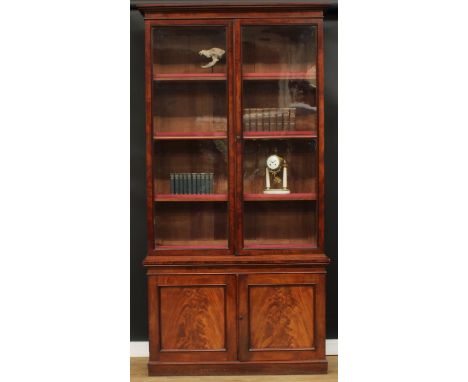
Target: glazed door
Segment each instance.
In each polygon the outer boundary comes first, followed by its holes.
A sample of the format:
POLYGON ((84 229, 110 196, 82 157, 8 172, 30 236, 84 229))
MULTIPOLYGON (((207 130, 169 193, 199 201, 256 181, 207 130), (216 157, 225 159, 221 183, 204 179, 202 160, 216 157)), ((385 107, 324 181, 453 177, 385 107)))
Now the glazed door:
POLYGON ((310 19, 290 19, 286 20, 243 20, 236 23, 235 34, 237 63, 236 70, 237 83, 238 143, 237 175, 238 179, 237 198, 238 213, 242 217, 237 239, 241 254, 259 254, 274 250, 276 254, 301 253, 319 251, 323 244, 323 224, 320 211, 323 205, 323 134, 321 80, 322 67, 320 37, 321 21, 310 19))
POLYGON ((321 360, 325 359, 325 274, 276 274, 252 274, 239 276, 239 356, 241 361, 266 361, 321 360))
POLYGON ((156 254, 166 255, 189 254, 233 254, 234 220, 234 172, 232 130, 232 32, 231 22, 226 20, 156 20, 148 23, 146 32, 148 36, 147 75, 150 79, 146 96, 150 101, 147 118, 148 153, 151 159, 152 167, 148 177, 148 203, 153 214, 149 218, 150 235, 149 246, 156 254))

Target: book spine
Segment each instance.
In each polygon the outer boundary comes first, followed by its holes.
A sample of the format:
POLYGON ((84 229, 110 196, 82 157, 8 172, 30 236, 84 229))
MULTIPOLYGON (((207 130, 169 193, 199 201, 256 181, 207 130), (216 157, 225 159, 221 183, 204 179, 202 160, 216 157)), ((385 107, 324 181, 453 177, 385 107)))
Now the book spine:
POLYGON ((257 108, 251 108, 252 112, 251 116, 252 116, 251 126, 251 130, 254 131, 258 131, 258 127, 257 108))
POLYGON ((296 110, 295 108, 291 108, 290 115, 290 130, 295 130, 295 118, 296 110))
POLYGON ((183 174, 185 175, 184 178, 184 182, 185 194, 189 194, 190 193, 189 190, 189 174, 187 173, 183 174))
POLYGON ((276 131, 277 129, 277 112, 278 112, 277 108, 272 108, 271 111, 270 121, 271 127, 270 125, 271 130, 276 131))
POLYGON ((200 178, 200 189, 199 187, 200 194, 204 194, 204 188, 203 190, 204 185, 203 184, 204 178, 204 174, 202 173, 199 174, 200 178))
POLYGON ((250 131, 250 127, 249 108, 245 108, 243 112, 243 123, 244 131, 250 131))
POLYGON ((208 174, 204 173, 202 175, 202 192, 203 194, 207 194, 208 193, 207 190, 207 175, 208 174))
POLYGON ((209 180, 209 193, 212 194, 214 193, 214 173, 210 173, 209 180))
POLYGON ((197 193, 196 182, 196 173, 191 173, 191 190, 192 194, 196 194, 197 193))
POLYGON ((261 131, 268 131, 268 125, 267 114, 267 110, 266 108, 262 108, 261 111, 261 131))
POLYGON ((287 129, 288 120, 289 112, 288 108, 282 108, 282 119, 281 130, 283 131, 287 129))
POLYGON ((188 193, 188 194, 192 194, 192 174, 190 173, 188 173, 187 176, 188 193))
POLYGON ((186 190, 186 175, 187 174, 183 173, 181 175, 181 194, 185 194, 187 193, 186 190))
POLYGON ((266 108, 265 111, 265 115, 266 129, 267 131, 271 131, 271 113, 272 109, 270 108, 266 108))
POLYGON ((175 194, 174 179, 174 174, 172 173, 170 173, 170 192, 171 194, 175 194))
POLYGON ((179 180, 179 175, 180 174, 176 173, 174 175, 174 192, 175 194, 179 194, 180 193, 179 180))

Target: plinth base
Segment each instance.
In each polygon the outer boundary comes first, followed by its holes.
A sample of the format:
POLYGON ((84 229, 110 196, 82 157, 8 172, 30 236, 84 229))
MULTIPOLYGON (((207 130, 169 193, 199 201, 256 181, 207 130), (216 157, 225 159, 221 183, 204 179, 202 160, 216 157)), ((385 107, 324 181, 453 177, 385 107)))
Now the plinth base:
POLYGON ((236 362, 214 363, 205 362, 189 363, 174 363, 148 362, 148 375, 153 376, 196 375, 244 375, 293 374, 326 374, 328 370, 328 362, 325 360, 319 360, 308 362, 296 362, 292 361, 288 362, 236 362))

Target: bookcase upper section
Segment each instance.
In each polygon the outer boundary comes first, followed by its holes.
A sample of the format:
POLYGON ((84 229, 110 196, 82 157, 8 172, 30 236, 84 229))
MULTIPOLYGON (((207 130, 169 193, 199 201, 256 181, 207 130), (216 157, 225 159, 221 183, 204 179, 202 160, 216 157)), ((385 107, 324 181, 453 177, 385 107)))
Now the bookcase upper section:
POLYGON ((190 255, 195 256, 278 255, 323 254, 324 238, 323 94, 323 6, 316 3, 304 2, 293 10, 288 8, 289 3, 275 2, 268 12, 260 11, 265 3, 240 2, 210 3, 188 1, 137 6, 145 15, 146 50, 148 251, 150 256, 190 255))

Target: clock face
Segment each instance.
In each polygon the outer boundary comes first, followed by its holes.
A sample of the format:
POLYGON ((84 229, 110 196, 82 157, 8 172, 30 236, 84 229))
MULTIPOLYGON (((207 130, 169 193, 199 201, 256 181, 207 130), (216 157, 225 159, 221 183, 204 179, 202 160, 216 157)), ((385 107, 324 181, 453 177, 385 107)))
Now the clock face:
POLYGON ((272 169, 270 170, 275 170, 279 168, 280 166, 280 158, 276 155, 272 155, 268 157, 266 163, 268 168, 272 169))

